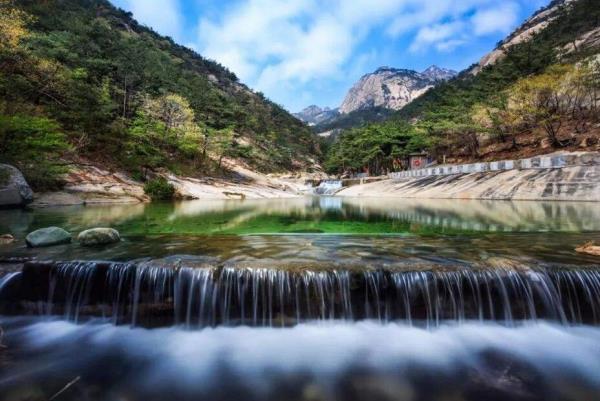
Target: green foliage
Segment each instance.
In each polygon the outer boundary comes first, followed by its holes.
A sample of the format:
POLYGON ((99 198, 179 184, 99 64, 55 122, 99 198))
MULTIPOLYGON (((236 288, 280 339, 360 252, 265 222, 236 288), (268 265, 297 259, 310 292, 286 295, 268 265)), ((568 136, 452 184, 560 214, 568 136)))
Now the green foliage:
POLYGON ((393 112, 392 110, 381 107, 376 107, 367 109, 357 110, 352 112, 338 117, 333 121, 320 124, 313 127, 313 131, 318 133, 328 131, 335 129, 348 129, 361 126, 375 122, 381 122, 387 120, 392 116, 393 112))
POLYGON ((238 144, 237 142, 234 142, 228 152, 229 157, 238 158, 249 160, 247 159, 252 159, 254 151, 252 147, 247 145, 238 144))
POLYGON ((249 163, 262 170, 271 171, 292 168, 294 164, 288 160, 271 160, 267 148, 282 152, 291 148, 296 159, 306 163, 306 155, 319 149, 309 129, 280 107, 239 83, 235 75, 215 62, 208 60, 137 23, 130 14, 115 8, 107 0, 26 0, 15 2, 1 1, 3 15, 0 19, 0 37, 5 38, 9 46, 0 45, 0 113, 11 116, 22 114, 41 116, 58 122, 79 154, 93 158, 100 156, 135 171, 163 167, 190 171, 215 165, 232 143, 231 135, 244 138, 253 151, 244 150, 249 163), (207 147, 207 136, 212 138, 213 148, 207 147))
POLYGON ((151 197, 152 200, 172 200, 175 194, 175 190, 174 186, 170 183, 163 177, 159 177, 148 181, 144 186, 144 190, 147 195, 151 197))
POLYGON ((329 151, 325 166, 326 170, 332 173, 339 173, 349 171, 356 173, 367 170, 371 174, 380 174, 401 168, 402 160, 411 153, 420 151, 429 146, 428 138, 420 130, 409 124, 401 121, 389 121, 381 124, 373 124, 347 131, 342 134, 336 143, 334 143, 329 151))
MULTIPOLYGON (((430 120, 458 119, 465 115, 477 103, 487 104, 498 101, 498 96, 521 78, 541 73, 558 60, 557 50, 571 42, 580 35, 600 25, 600 8, 595 0, 580 0, 559 11, 559 17, 552 21, 548 27, 528 41, 510 47, 504 58, 475 75, 466 72, 457 78, 429 91, 398 112, 398 117, 409 120, 415 118, 430 120)), ((570 56, 574 62, 587 56, 586 52, 576 52, 570 56)))
POLYGON ((64 134, 60 132, 60 127, 56 122, 45 118, 19 115, 13 116, 0 115, 0 161, 16 165, 24 174, 28 182, 34 189, 41 190, 56 188, 60 183, 60 175, 66 171, 65 166, 59 160, 60 155, 70 149, 64 134))

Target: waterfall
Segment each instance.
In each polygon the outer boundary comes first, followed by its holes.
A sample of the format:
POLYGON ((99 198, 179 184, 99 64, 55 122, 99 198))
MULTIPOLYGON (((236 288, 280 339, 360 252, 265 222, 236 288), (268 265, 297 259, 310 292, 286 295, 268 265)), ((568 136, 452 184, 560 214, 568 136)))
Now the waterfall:
POLYGON ((342 188, 342 181, 340 180, 326 180, 321 182, 317 188, 315 188, 315 193, 321 195, 332 195, 334 194, 342 188))
POLYGON ((0 295, 2 295, 3 291, 3 289, 9 285, 12 281, 14 279, 18 278, 21 274, 21 272, 10 272, 0 277, 0 295))
POLYGON ((547 269, 525 270, 474 270, 466 268, 455 270, 404 271, 384 270, 293 270, 231 266, 199 267, 166 267, 150 263, 73 262, 46 264, 31 262, 24 267, 21 301, 24 306, 46 303, 45 313, 63 316, 75 322, 93 316, 105 317, 114 323, 147 326, 179 325, 189 327, 235 326, 239 325, 281 327, 310 321, 357 320, 372 320, 383 322, 401 321, 413 325, 434 327, 448 321, 489 320, 511 325, 518 321, 544 319, 566 324, 597 323, 600 319, 600 270, 547 269))

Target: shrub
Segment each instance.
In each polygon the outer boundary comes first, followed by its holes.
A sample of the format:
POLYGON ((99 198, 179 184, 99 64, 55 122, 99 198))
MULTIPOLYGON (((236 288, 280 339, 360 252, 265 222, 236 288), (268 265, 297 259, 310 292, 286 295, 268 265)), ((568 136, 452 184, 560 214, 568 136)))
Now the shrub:
POLYGON ((170 183, 163 177, 158 177, 147 182, 144 186, 144 190, 147 195, 151 197, 152 200, 172 200, 175 194, 175 190, 174 186, 170 183))
POLYGON ((21 170, 30 186, 35 190, 41 191, 59 188, 62 184, 61 176, 68 170, 60 158, 63 153, 71 149, 58 123, 47 118, 24 115, 9 116, 0 115, 0 162, 13 164, 21 170))

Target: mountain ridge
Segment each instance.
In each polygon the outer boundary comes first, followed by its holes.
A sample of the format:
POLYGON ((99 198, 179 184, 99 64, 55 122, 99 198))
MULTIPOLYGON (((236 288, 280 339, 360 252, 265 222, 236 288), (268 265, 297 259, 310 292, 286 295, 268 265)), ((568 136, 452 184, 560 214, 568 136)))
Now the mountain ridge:
POLYGON ((374 71, 363 75, 349 90, 340 106, 334 109, 324 108, 314 105, 310 106, 293 115, 311 126, 330 125, 354 112, 374 110, 379 109, 398 110, 405 106, 434 86, 456 76, 458 72, 433 65, 420 72, 415 70, 385 66, 381 66, 374 71))
POLYGON ((293 114, 295 117, 311 126, 317 125, 331 120, 339 115, 339 108, 332 109, 328 107, 324 107, 322 108, 316 105, 311 105, 298 112, 293 114))
POLYGON ((467 69, 467 72, 476 75, 484 68, 493 65, 505 56, 510 48, 518 44, 526 42, 530 40, 538 33, 544 30, 554 19, 558 17, 561 7, 571 4, 574 0, 553 0, 547 6, 543 7, 537 11, 506 37, 500 41, 492 51, 486 54, 473 66, 467 69))
POLYGON ((503 40, 478 64, 430 90, 401 109, 392 113, 382 122, 369 121, 365 124, 348 126, 329 147, 325 165, 327 171, 334 173, 356 172, 368 170, 374 175, 405 168, 397 162, 414 152, 426 152, 439 163, 470 163, 483 160, 487 161, 526 158, 558 151, 600 151, 600 115, 597 102, 600 78, 600 11, 597 0, 556 0, 537 12, 503 40))

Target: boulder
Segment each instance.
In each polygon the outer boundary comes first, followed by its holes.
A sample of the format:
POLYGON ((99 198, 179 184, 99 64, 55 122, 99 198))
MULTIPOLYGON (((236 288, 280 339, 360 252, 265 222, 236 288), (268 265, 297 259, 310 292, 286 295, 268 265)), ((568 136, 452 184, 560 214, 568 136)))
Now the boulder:
POLYGON ((15 240, 13 236, 9 234, 2 234, 4 235, 0 235, 0 245, 7 245, 13 243, 15 240))
POLYGON ((94 229, 89 229, 82 232, 78 235, 78 241, 81 245, 86 246, 91 246, 104 245, 119 242, 120 240, 120 235, 118 231, 114 229, 110 228, 92 228, 94 229))
POLYGON ((10 165, 0 164, 0 207, 18 207, 23 206, 33 201, 33 193, 21 172, 16 168, 10 165))
POLYGON ((32 247, 41 247, 57 245, 63 244, 70 243, 72 238, 70 233, 58 227, 47 227, 34 231, 30 233, 26 236, 26 242, 27 246, 32 247))
POLYGON ((590 255, 595 256, 600 256, 600 247, 599 245, 595 245, 594 242, 589 242, 587 243, 582 245, 576 248, 576 252, 590 255))

